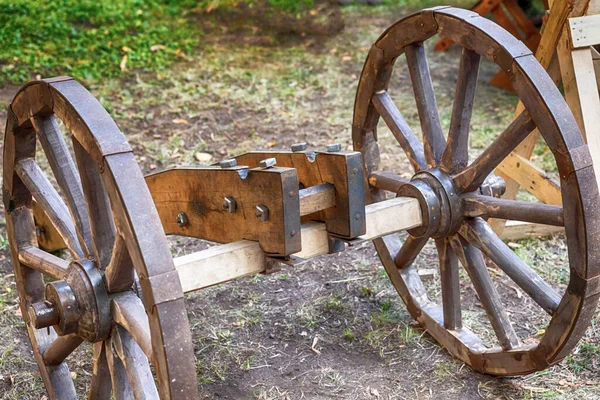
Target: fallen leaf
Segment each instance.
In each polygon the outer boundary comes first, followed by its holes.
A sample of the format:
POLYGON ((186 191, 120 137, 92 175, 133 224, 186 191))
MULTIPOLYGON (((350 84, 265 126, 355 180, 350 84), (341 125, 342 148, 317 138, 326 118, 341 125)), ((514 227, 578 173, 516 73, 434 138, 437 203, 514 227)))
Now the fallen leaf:
POLYGON ((177 124, 188 124, 188 121, 184 119, 174 119, 173 118, 172 123, 177 124))
POLYGON ((512 248, 520 248, 523 246, 519 244, 514 242, 508 242, 508 246, 512 248))
POLYGON ((155 51, 161 50, 165 49, 165 46, 163 45, 154 45, 152 46, 151 46, 150 50, 154 52, 155 51))
POLYGON ((370 389, 370 394, 376 397, 380 397, 380 395, 377 389, 373 388, 370 389))
POLYGON ((211 154, 208 153, 198 152, 196 153, 195 154, 195 158, 198 162, 203 163, 207 163, 211 162, 213 158, 211 154))
POLYGON ((128 56, 126 55, 124 55, 120 63, 120 68, 122 72, 128 71, 127 70, 126 65, 128 60, 128 56))
POLYGON ((271 141, 267 142, 266 146, 269 148, 275 147, 277 144, 277 142, 275 141, 271 141))
POLYGON ((315 336, 312 343, 311 349, 315 354, 320 355, 321 353, 315 346, 317 345, 319 338, 318 340, 318 336, 315 336))

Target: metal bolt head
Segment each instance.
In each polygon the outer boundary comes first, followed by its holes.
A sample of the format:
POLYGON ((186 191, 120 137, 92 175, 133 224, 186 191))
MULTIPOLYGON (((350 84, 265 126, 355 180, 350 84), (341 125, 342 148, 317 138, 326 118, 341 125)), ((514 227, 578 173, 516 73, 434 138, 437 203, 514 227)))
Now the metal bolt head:
POLYGON ((237 207, 237 203, 235 199, 231 196, 228 196, 224 198, 223 208, 229 212, 229 213, 233 213, 236 211, 237 207))
POLYGON ((307 149, 307 143, 296 143, 298 144, 293 144, 291 147, 292 152, 299 152, 306 151, 307 149))
POLYGON ((185 212, 180 212, 177 216, 176 221, 178 225, 182 228, 188 225, 189 221, 189 220, 185 212))
POLYGON ((259 166, 262 168, 270 168, 276 165, 276 159, 274 158, 269 158, 260 161, 259 166))
POLYGON ((229 168, 234 167, 238 164, 237 163, 236 159, 228 159, 220 162, 219 165, 222 168, 229 168))
POLYGON ((269 211, 268 207, 263 204, 260 204, 256 206, 256 210, 255 215, 263 221, 267 221, 269 218, 269 211))
POLYGON ((342 150, 341 144, 337 143, 335 143, 327 146, 327 151, 330 152, 338 152, 342 150))

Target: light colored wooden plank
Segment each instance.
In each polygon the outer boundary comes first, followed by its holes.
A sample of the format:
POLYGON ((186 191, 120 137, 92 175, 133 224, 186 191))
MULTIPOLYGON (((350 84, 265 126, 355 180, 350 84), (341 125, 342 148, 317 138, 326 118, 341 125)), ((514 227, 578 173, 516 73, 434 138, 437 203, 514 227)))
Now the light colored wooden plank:
POLYGON ((569 30, 571 39, 572 49, 577 49, 596 45, 600 44, 600 15, 589 15, 585 16, 579 17, 569 19, 569 30))
MULTIPOLYGON (((175 258, 174 262, 178 272, 184 292, 190 292, 265 271, 265 256, 258 242, 244 240, 208 248, 209 249, 175 258)), ((369 240, 392 233, 418 227, 421 223, 421 211, 417 199, 398 197, 378 203, 367 205, 366 210, 367 233, 359 239, 369 240)), ((302 245, 302 251, 294 255, 301 258, 308 258, 329 253, 328 234, 325 223, 310 222, 303 225, 301 233, 302 245)))
POLYGON ((561 187, 548 177, 546 175, 544 171, 534 165, 527 159, 513 152, 501 163, 497 169, 502 173, 509 176, 530 193, 544 203, 556 205, 562 205, 561 187))
POLYGON ((564 228, 556 226, 529 223, 518 221, 508 221, 506 224, 501 238, 506 241, 511 240, 517 240, 534 237, 540 237, 551 236, 551 235, 564 232, 564 228))

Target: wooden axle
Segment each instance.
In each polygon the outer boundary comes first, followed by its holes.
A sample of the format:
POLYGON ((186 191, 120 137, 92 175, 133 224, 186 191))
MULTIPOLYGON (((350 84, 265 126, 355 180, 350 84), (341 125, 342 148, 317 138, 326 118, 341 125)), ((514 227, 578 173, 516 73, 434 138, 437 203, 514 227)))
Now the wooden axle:
MULTIPOLYGON (((175 258, 174 262, 179 275, 184 292, 190 292, 249 275, 261 273, 266 270, 267 257, 258 242, 244 240, 208 248, 209 249, 175 258)), ((402 231, 420 226, 422 222, 420 206, 417 200, 412 198, 399 197, 366 206, 366 220, 367 230, 366 234, 357 238, 362 241, 370 240, 396 232, 402 231)), ((291 257, 297 258, 309 258, 329 253, 329 236, 325 223, 309 222, 302 225, 301 234, 302 250, 291 257)))

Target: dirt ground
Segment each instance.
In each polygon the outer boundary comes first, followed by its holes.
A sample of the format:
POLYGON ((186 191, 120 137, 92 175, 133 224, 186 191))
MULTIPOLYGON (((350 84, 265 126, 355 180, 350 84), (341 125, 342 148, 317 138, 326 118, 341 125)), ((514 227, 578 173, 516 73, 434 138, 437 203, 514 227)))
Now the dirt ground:
MULTIPOLYGON (((545 371, 519 378, 498 378, 478 374, 453 358, 413 321, 387 277, 370 242, 340 254, 319 257, 297 268, 287 267, 275 275, 251 277, 187 295, 188 311, 194 337, 198 378, 203 398, 227 399, 600 399, 600 379, 597 374, 600 351, 599 313, 573 356, 545 371)), ((290 40, 256 32, 253 36, 240 35, 222 24, 213 24, 202 49, 164 74, 134 74, 126 78, 88 84, 130 140, 144 173, 181 165, 207 164, 257 148, 288 148, 292 143, 307 142, 311 149, 322 149, 334 141, 351 148, 350 128, 356 83, 369 47, 379 34, 408 10, 393 8, 380 11, 364 8, 345 10, 346 29, 331 38, 312 37, 290 40)), ((0 391, 4 399, 43 399, 45 394, 19 313, 4 224, 0 227, 0 391)), ((472 125, 471 147, 477 155, 508 123, 518 99, 486 84, 497 70, 491 63, 483 63, 472 125)), ((542 240, 526 240, 511 244, 515 251, 560 291, 564 291, 569 269, 564 237, 558 236, 542 240)), ((492 264, 490 270, 517 331, 522 338, 541 336, 548 319, 492 264)), ((428 51, 442 122, 448 128, 460 49, 433 54, 430 40, 428 51)), ((466 275, 461 273, 464 320, 466 324, 490 343, 495 339, 466 275)), ((417 133, 419 125, 406 69, 399 63, 389 92, 417 133)), ((388 169, 409 176, 409 164, 390 133, 382 128, 380 142, 383 165, 388 169)), ((91 350, 83 345, 69 360, 78 387, 89 385, 91 350)), ((207 243, 178 237, 170 238, 174 257, 207 247, 207 243)), ((429 244, 415 263, 418 269, 438 269, 434 246, 429 244)), ((439 296, 439 274, 434 273, 425 283, 433 299, 439 296)), ((3 111, 17 87, 0 88, 0 103, 3 111)), ((536 162, 543 167, 551 166, 548 152, 536 150, 536 162)), ((4 126, 5 112, 0 110, 0 121, 4 126)))

